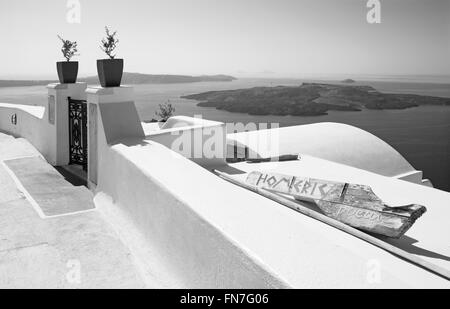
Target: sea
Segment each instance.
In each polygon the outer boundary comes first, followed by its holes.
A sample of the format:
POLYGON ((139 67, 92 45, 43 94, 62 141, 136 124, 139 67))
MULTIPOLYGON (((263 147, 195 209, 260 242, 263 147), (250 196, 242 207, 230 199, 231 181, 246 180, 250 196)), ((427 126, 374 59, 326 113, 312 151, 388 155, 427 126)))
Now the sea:
MULTIPOLYGON (((268 78, 242 78, 231 82, 209 82, 174 84, 156 84, 134 85, 135 101, 138 112, 142 121, 148 121, 159 118, 154 114, 158 109, 158 105, 170 102, 175 108, 175 115, 194 116, 227 123, 241 123, 270 124, 274 123, 282 127, 323 122, 337 122, 355 126, 374 134, 388 143, 403 155, 416 169, 424 171, 424 177, 430 179, 436 188, 450 192, 450 106, 423 106, 402 110, 364 110, 360 112, 336 111, 329 111, 328 115, 318 116, 254 116, 242 113, 233 113, 213 108, 197 106, 197 101, 182 99, 181 96, 208 91, 227 90, 266 86, 297 86, 305 82, 334 83, 341 83, 335 80, 288 79, 268 78)), ((369 80, 361 80, 351 85, 369 85, 382 92, 389 93, 404 93, 433 96, 450 97, 450 80, 438 80, 426 81, 411 79, 381 78, 369 80)), ((0 88, 0 103, 14 103, 30 105, 43 105, 47 103, 47 89, 41 85, 31 87, 22 87, 0 88)))

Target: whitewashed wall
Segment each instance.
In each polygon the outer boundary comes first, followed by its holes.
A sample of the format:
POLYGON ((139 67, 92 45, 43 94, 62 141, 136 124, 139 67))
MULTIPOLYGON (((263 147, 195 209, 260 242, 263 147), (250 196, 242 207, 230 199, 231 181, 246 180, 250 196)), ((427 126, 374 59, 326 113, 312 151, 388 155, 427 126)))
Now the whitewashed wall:
POLYGON ((10 134, 16 137, 21 137, 27 139, 49 162, 54 164, 56 161, 56 142, 55 129, 54 124, 49 123, 49 111, 48 107, 19 105, 14 104, 0 103, 0 131, 10 134), (16 124, 12 123, 13 116, 15 116, 16 124))
POLYGON ((27 139, 45 158, 51 164, 57 166, 67 165, 69 162, 69 152, 68 97, 79 100, 86 99, 85 91, 87 83, 76 83, 74 84, 51 84, 47 86, 48 92, 48 102, 43 106, 20 105, 16 104, 0 103, 0 131, 10 134, 16 137, 21 137, 27 139), (16 123, 13 123, 12 118, 15 114, 16 123))

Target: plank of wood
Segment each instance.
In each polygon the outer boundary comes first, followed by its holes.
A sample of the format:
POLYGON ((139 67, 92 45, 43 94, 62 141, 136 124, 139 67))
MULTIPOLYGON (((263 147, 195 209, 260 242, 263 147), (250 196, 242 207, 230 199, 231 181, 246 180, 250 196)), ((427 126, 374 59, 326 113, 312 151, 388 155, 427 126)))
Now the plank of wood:
POLYGON ((248 158, 246 155, 246 160, 244 160, 248 163, 256 163, 273 162, 277 162, 294 161, 299 159, 299 155, 282 155, 277 157, 261 158, 248 158))
POLYGON ((448 270, 433 264, 414 255, 373 236, 332 218, 310 209, 282 195, 271 192, 265 189, 254 186, 241 181, 227 174, 217 170, 212 171, 221 178, 229 182, 258 194, 305 215, 312 218, 329 225, 337 229, 354 236, 360 239, 378 247, 413 264, 433 273, 447 280, 450 280, 450 273, 448 270))
POLYGON ((390 207, 384 204, 382 200, 376 195, 369 186, 353 184, 279 174, 275 173, 257 172, 253 172, 248 175, 246 182, 251 185, 265 189, 274 192, 291 195, 297 200, 313 202, 319 207, 322 212, 328 216, 357 228, 370 232, 394 238, 399 238, 409 229, 422 214, 426 212, 426 207, 419 205, 411 205, 396 207, 390 207))

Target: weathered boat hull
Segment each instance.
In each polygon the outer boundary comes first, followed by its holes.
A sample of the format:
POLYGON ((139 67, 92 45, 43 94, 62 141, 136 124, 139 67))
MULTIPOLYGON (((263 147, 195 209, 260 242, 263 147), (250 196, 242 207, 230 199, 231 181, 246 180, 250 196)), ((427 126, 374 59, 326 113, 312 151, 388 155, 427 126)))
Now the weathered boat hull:
POLYGON ((252 172, 248 176, 246 182, 251 185, 274 192, 285 194, 292 196, 297 200, 314 202, 323 213, 329 217, 359 229, 372 233, 383 235, 388 237, 397 238, 401 237, 415 222, 420 216, 426 212, 426 207, 419 205, 412 205, 396 207, 391 207, 384 204, 381 199, 377 197, 370 187, 363 185, 352 184, 336 182, 271 173, 252 172))
POLYGON ((413 215, 409 217, 396 215, 389 213, 385 213, 381 211, 377 211, 324 201, 317 201, 316 204, 325 215, 332 218, 354 227, 371 233, 378 234, 393 238, 399 238, 402 236, 412 227, 415 222, 425 211, 424 207, 416 205, 406 206, 404 207, 417 208, 419 209, 413 211, 413 215))

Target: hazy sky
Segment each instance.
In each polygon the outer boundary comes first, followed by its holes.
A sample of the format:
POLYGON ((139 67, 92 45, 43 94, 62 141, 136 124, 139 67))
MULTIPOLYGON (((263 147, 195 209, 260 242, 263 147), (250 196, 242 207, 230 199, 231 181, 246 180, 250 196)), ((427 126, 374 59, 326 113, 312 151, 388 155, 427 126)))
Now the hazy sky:
POLYGON ((0 78, 33 78, 37 77, 56 78, 55 62, 63 60, 56 34, 60 34, 65 38, 78 41, 81 55, 76 60, 80 61, 80 76, 96 73, 96 59, 105 58, 98 46, 106 25, 118 31, 119 40, 118 57, 125 58, 125 71, 157 74, 229 74, 239 76, 262 76, 301 77, 313 74, 379 74, 383 75, 412 74, 450 74, 450 0, 381 0, 381 24, 369 24, 365 17, 369 10, 366 6, 367 0, 128 0, 81 0, 81 23, 67 23, 68 0, 0 0, 0 78))

